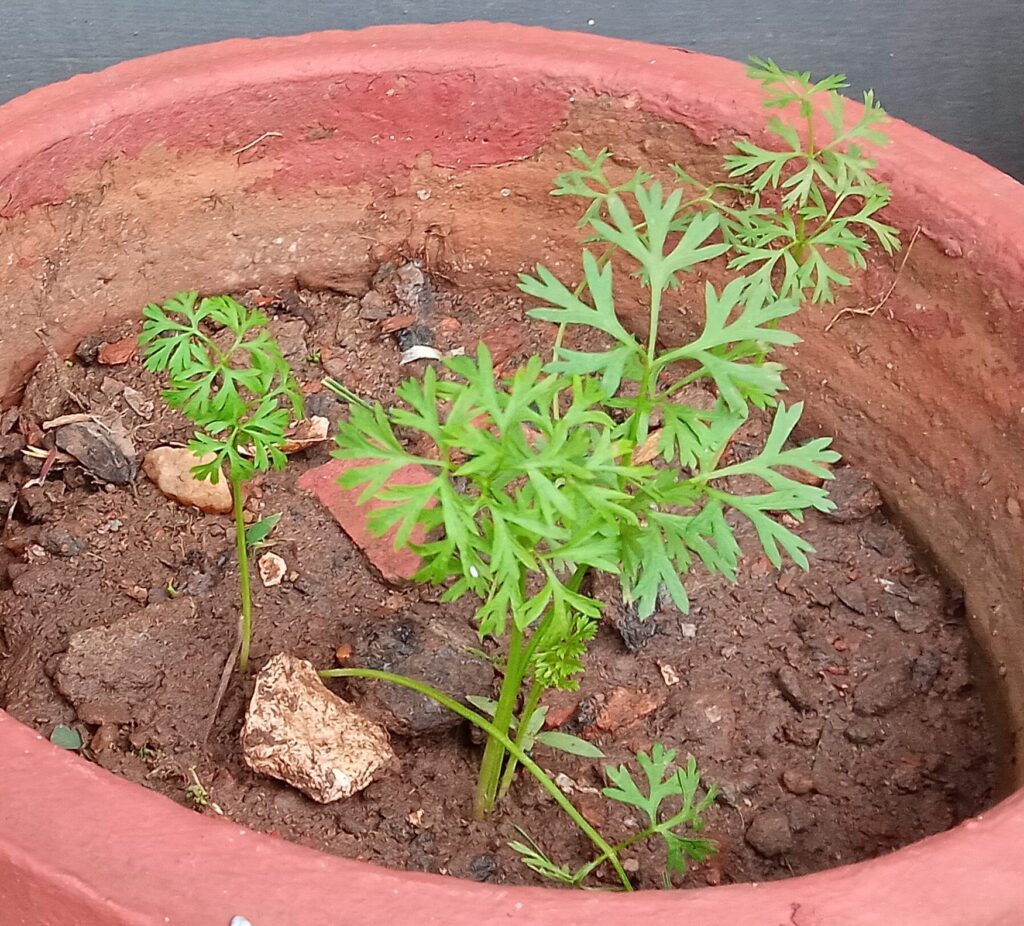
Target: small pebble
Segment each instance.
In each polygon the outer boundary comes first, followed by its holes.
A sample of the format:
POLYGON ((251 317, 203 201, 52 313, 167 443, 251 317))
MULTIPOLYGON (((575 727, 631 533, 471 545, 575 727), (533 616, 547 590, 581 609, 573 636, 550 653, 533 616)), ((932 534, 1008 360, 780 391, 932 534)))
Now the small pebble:
POLYGON ((488 854, 482 854, 473 857, 469 865, 469 876, 471 880, 483 882, 490 879, 497 872, 497 863, 494 857, 488 854))

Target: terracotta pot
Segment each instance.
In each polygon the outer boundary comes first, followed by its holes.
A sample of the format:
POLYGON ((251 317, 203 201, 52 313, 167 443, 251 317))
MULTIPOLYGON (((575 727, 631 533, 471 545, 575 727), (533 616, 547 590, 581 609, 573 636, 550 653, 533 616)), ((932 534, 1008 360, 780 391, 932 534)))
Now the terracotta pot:
MULTIPOLYGON (((137 314, 143 303, 187 287, 219 292, 264 283, 360 290, 382 255, 417 251, 462 282, 486 275, 500 282, 540 257, 551 264, 574 253, 575 231, 566 205, 545 195, 571 144, 610 148, 636 160, 717 163, 715 143, 737 133, 757 134, 763 120, 758 93, 736 64, 674 49, 508 26, 399 27, 223 44, 166 53, 33 92, 0 108, 0 394, 8 403, 43 350, 40 333, 64 354, 85 334, 137 314)), ((0 712, 0 920, 6 926, 225 926, 238 913, 260 926, 495 923, 546 924, 685 922, 710 926, 926 926, 1024 923, 1024 796, 1017 793, 980 818, 879 860, 782 882, 631 896, 481 886, 438 877, 391 872, 323 855, 198 816, 54 747, 0 712)), ((808 427, 840 435, 839 449, 877 481, 893 509, 965 593, 970 622, 991 672, 992 701, 1004 705, 1006 783, 1019 784, 1024 696, 1022 407, 1024 403, 1024 188, 973 158, 897 122, 877 170, 894 188, 893 218, 905 232, 922 227, 893 301, 874 319, 854 318, 825 334, 822 314, 804 313, 800 351, 790 356, 794 393, 808 397, 808 427)))

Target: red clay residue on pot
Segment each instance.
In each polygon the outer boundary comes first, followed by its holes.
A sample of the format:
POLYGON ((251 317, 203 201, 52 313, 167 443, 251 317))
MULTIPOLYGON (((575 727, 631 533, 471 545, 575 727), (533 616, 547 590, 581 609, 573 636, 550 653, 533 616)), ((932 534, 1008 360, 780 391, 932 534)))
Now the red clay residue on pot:
POLYGON ((221 149, 226 157, 245 163, 267 157, 274 164, 272 176, 256 183, 275 190, 307 187, 319 181, 336 186, 385 177, 412 166, 423 152, 431 152, 435 165, 460 169, 528 158, 567 115, 569 93, 504 76, 481 73, 452 73, 443 77, 394 73, 360 74, 238 88, 218 95, 177 101, 138 115, 119 116, 85 134, 72 135, 49 147, 30 166, 1 181, 11 196, 3 212, 9 216, 43 203, 63 202, 67 198, 70 178, 86 166, 96 167, 115 157, 135 158, 153 144, 175 151, 221 149))

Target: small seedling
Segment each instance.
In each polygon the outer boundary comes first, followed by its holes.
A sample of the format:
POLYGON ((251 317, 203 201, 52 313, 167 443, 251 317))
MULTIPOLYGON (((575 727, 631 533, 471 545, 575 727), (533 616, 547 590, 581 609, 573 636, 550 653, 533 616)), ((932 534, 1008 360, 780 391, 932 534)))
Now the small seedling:
POLYGON ((210 805, 210 795, 208 790, 201 782, 194 767, 189 767, 189 774, 191 782, 185 789, 185 795, 188 800, 197 807, 205 808, 210 805))
POLYGON ((252 614, 248 552, 244 519, 245 484, 257 473, 285 467, 285 432, 292 417, 301 417, 303 398, 279 347, 266 330, 267 317, 257 310, 246 308, 227 295, 200 299, 197 292, 180 293, 160 306, 153 304, 146 306, 140 344, 144 353, 144 366, 150 372, 167 374, 168 386, 164 393, 165 401, 192 421, 196 431, 188 447, 202 462, 192 469, 196 478, 218 483, 226 465, 233 502, 240 581, 241 604, 239 668, 247 672, 251 638, 252 614))
MULTIPOLYGON (((660 836, 666 845, 665 885, 670 887, 672 874, 685 874, 690 861, 703 862, 715 852, 715 845, 711 840, 698 836, 704 827, 703 814, 714 802, 718 790, 712 787, 699 797, 700 777, 695 758, 690 757, 685 768, 672 768, 676 752, 656 742, 650 753, 638 752, 634 758, 647 780, 640 786, 626 766, 606 767, 606 774, 613 784, 601 792, 608 798, 641 811, 648 818, 648 826, 612 847, 617 854, 652 837, 660 836), (665 802, 675 802, 675 811, 665 812, 665 802)), ((602 854, 573 872, 563 865, 557 865, 545 854, 536 841, 520 829, 525 842, 514 841, 510 844, 528 867, 549 879, 572 885, 579 885, 608 858, 602 854)))

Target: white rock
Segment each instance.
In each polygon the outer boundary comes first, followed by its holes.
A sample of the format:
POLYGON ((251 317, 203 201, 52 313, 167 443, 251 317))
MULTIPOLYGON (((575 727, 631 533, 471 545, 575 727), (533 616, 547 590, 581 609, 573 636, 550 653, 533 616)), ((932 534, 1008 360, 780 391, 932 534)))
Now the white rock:
POLYGON ((310 662, 281 653, 272 658, 259 672, 241 735, 243 757, 250 768, 259 773, 284 780, 320 803, 328 803, 354 794, 372 781, 375 772, 394 758, 385 729, 364 716, 351 705, 328 690, 310 662))
POLYGON ((228 513, 232 511, 232 500, 230 488, 223 474, 216 484, 195 478, 191 471, 193 467, 213 459, 213 453, 198 457, 187 448, 160 447, 149 451, 143 462, 143 468, 146 474, 162 494, 182 505, 195 507, 207 513, 228 513))
POLYGON ((266 553, 259 558, 258 567, 262 582, 265 587, 279 586, 287 573, 287 565, 284 559, 275 553, 266 553))

